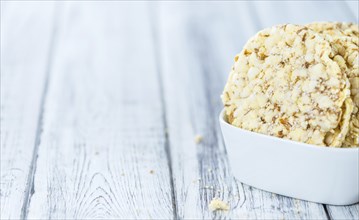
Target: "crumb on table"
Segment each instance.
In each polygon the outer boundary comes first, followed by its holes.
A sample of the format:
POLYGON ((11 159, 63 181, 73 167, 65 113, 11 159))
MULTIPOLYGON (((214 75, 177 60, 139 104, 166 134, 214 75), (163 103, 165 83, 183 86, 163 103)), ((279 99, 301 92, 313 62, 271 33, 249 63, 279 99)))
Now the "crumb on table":
POLYGON ((202 142, 203 140, 203 136, 199 135, 196 135, 194 141, 195 139, 195 143, 198 144, 202 142))
POLYGON ((218 198, 213 198, 209 204, 209 209, 212 211, 228 211, 230 207, 229 206, 228 204, 218 198))

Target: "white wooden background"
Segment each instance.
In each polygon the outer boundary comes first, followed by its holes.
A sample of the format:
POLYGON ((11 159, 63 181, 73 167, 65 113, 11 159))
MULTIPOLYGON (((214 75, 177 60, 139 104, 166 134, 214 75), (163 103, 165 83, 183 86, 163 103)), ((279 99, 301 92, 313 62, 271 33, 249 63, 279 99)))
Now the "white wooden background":
POLYGON ((359 205, 345 206, 329 206, 289 198, 262 191, 240 183, 233 177, 227 159, 226 152, 217 122, 217 116, 222 106, 219 96, 224 85, 235 54, 239 52, 246 40, 260 29, 279 23, 306 23, 314 21, 358 21, 358 2, 330 1, 282 2, 246 1, 230 2, 175 2, 77 1, 73 2, 29 1, 1 1, 1 219, 92 219, 96 218, 117 219, 355 219, 359 219, 359 205), (232 208, 227 212, 210 212, 207 206, 213 197, 218 197, 229 203, 232 208), (193 139, 198 134, 203 136, 203 141, 197 145, 193 139))

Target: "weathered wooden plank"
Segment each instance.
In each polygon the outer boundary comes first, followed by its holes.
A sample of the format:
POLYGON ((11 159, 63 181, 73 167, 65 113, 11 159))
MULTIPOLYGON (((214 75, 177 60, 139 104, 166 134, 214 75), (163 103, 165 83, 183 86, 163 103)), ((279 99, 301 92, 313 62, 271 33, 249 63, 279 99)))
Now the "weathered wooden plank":
POLYGON ((169 140, 172 158, 175 193, 179 218, 243 218, 276 219, 280 218, 291 219, 305 218, 314 219, 327 219, 323 205, 296 200, 266 192, 241 184, 233 180, 228 163, 225 150, 218 126, 217 120, 222 104, 219 97, 224 85, 235 54, 239 52, 247 39, 255 33, 258 29, 253 8, 245 2, 198 2, 194 3, 164 3, 156 13, 160 22, 159 31, 160 56, 162 61, 162 71, 169 135, 169 140), (208 205, 213 197, 218 197, 229 203, 232 208, 230 212, 213 213, 208 210, 208 205), (203 141, 197 145, 194 141, 195 135, 203 135, 203 141))
POLYGON ((1 200, 0 212, 1 219, 18 219, 22 216, 23 212, 22 208, 26 205, 30 189, 29 186, 33 169, 32 165, 37 135, 41 132, 37 129, 39 118, 41 115, 41 103, 47 75, 53 29, 53 21, 54 3, 24 2, 1 2, 1 98, 1 159, 0 202, 1 200))
POLYGON ((313 22, 324 21, 357 21, 349 10, 344 1, 270 1, 255 1, 251 2, 251 6, 254 10, 254 13, 258 15, 259 19, 258 25, 261 29, 272 26, 278 24, 288 23, 301 24, 305 24, 313 22))
POLYGON ((357 23, 358 23, 359 17, 359 9, 358 11, 359 6, 359 2, 355 0, 347 0, 345 1, 346 5, 346 6, 351 13, 349 13, 349 16, 351 16, 355 17, 357 23))
POLYGON ((352 220, 359 219, 359 206, 357 203, 356 205, 346 206, 327 206, 327 208, 329 216, 333 219, 345 219, 347 220, 354 219, 352 220))
POLYGON ((86 219, 102 218, 107 219, 117 218, 128 219, 169 219, 173 217, 173 209, 170 173, 166 152, 166 143, 162 107, 152 34, 149 22, 149 10, 144 2, 97 2, 73 2, 66 5, 55 50, 55 59, 52 67, 49 88, 45 103, 43 125, 34 184, 34 193, 31 199, 28 217, 40 219, 86 219))
POLYGON ((203 40, 207 40, 202 32, 203 28, 198 29, 201 21, 207 17, 209 12, 207 7, 194 13, 203 3, 196 2, 189 5, 185 3, 164 3, 160 8, 156 7, 153 14, 159 14, 156 20, 160 25, 154 27, 159 33, 158 39, 161 61, 161 70, 163 78, 164 94, 166 102, 166 112, 173 168, 173 174, 178 217, 183 219, 206 218, 212 217, 207 207, 210 200, 216 195, 218 190, 222 190, 220 196, 228 194, 226 178, 231 178, 228 174, 224 150, 217 147, 218 141, 218 134, 214 131, 215 124, 212 103, 217 101, 211 93, 210 87, 204 87, 208 81, 204 79, 206 74, 202 70, 204 63, 200 63, 200 60, 208 58, 209 54, 202 53, 196 44, 204 44, 203 40), (203 142, 197 145, 194 140, 196 134, 204 136, 203 142), (201 16, 205 17, 199 20, 201 16))

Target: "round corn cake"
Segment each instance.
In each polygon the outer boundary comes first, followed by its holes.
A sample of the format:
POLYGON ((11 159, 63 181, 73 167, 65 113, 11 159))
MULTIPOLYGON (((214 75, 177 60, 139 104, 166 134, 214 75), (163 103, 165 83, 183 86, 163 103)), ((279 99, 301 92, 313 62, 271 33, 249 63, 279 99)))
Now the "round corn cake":
POLYGON ((349 124, 348 122, 349 129, 345 137, 339 136, 343 140, 342 147, 359 147, 359 28, 357 24, 351 23, 327 22, 318 22, 316 23, 308 24, 307 27, 321 34, 321 36, 330 42, 332 49, 331 58, 338 63, 342 71, 346 73, 350 83, 351 97, 354 105, 352 113, 349 119, 349 124))
POLYGON ((330 56, 332 49, 329 42, 317 33, 304 26, 287 24, 262 30, 247 42, 240 54, 235 57, 235 63, 231 71, 222 95, 222 100, 225 107, 228 122, 238 127, 248 130, 278 137, 311 144, 331 146, 336 145, 335 129, 342 123, 341 119, 344 111, 350 111, 350 105, 347 109, 343 103, 350 96, 349 81, 346 74, 342 72, 338 64, 330 56))

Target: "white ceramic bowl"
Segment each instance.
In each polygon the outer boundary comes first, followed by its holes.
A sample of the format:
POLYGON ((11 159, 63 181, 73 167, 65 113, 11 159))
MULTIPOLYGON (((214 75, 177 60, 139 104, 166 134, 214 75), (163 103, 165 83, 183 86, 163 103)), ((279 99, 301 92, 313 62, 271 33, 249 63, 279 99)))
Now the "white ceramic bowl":
POLYGON ((234 176, 240 181, 244 183, 260 189, 287 196, 319 203, 338 205, 347 205, 359 202, 359 148, 332 148, 316 146, 282 139, 275 137, 260 134, 241 129, 229 124, 226 119, 223 109, 219 118, 227 150, 228 155, 234 176))

